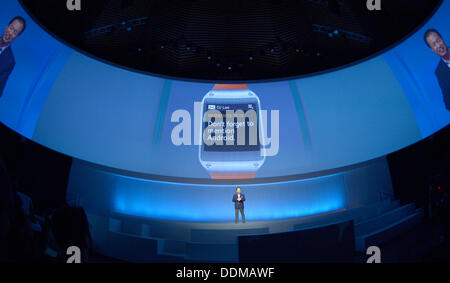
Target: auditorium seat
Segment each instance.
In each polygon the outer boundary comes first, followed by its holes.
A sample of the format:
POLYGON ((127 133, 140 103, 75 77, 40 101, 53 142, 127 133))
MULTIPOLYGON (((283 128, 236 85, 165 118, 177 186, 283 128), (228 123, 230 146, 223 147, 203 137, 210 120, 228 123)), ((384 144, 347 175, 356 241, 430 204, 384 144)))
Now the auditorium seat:
POLYGON ((359 225, 355 226, 356 231, 355 242, 355 250, 363 252, 370 246, 374 245, 378 246, 409 230, 423 219, 424 212, 422 208, 415 209, 414 204, 409 204, 392 211, 388 212, 359 225))

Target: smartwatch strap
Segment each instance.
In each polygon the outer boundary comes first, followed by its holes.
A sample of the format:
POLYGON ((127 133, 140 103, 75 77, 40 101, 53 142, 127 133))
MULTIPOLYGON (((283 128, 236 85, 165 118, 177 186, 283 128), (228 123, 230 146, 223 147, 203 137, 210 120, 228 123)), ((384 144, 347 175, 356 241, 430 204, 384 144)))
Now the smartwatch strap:
POLYGON ((248 89, 247 85, 245 84, 215 84, 213 89, 218 90, 241 90, 248 89))
POLYGON ((210 172, 211 178, 213 179, 220 180, 224 180, 243 179, 253 179, 255 175, 255 172, 241 173, 224 173, 210 172))

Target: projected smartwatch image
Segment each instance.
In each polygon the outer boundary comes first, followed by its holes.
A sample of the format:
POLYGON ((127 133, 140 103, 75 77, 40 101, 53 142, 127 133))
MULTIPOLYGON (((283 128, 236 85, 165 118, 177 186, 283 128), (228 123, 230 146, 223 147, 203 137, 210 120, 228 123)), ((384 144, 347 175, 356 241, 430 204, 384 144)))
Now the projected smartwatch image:
POLYGON ((206 94, 202 101, 201 145, 199 147, 199 159, 201 164, 209 173, 213 179, 248 179, 253 178, 257 170, 264 164, 265 158, 263 144, 264 146, 264 128, 261 122, 260 113, 260 101, 256 94, 248 89, 246 85, 222 85, 216 84, 212 90, 206 94))

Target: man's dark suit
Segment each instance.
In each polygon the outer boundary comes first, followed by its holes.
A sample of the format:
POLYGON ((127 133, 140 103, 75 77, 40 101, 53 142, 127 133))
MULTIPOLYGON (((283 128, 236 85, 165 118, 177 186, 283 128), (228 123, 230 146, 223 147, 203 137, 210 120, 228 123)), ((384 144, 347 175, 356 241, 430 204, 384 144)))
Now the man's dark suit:
POLYGON ((11 47, 7 47, 0 55, 0 98, 2 95, 5 87, 10 74, 13 70, 15 65, 15 61, 13 53, 11 49, 11 47))
POLYGON ((442 91, 443 95, 444 102, 447 110, 450 111, 450 67, 442 60, 440 60, 440 62, 437 68, 435 73, 442 91))
POLYGON ((241 199, 242 200, 238 201, 238 195, 237 193, 233 195, 233 199, 232 200, 235 204, 235 222, 238 223, 239 221, 239 211, 240 211, 242 218, 243 223, 245 223, 244 204, 245 199, 245 195, 241 193, 240 195, 241 199))

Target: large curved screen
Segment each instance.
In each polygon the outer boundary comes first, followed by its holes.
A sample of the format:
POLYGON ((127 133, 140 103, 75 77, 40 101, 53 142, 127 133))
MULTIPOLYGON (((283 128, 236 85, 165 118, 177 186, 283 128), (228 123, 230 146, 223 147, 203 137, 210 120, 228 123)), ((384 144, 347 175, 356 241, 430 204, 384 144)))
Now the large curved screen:
POLYGON ((254 173, 256 178, 276 177, 321 171, 356 164, 382 156, 414 143, 444 127, 450 122, 450 66, 442 57, 443 43, 436 43, 436 31, 428 41, 435 40, 429 46, 423 41, 426 30, 435 29, 450 45, 450 26, 448 22, 450 2, 444 2, 432 19, 408 39, 385 53, 361 63, 334 72, 305 78, 263 83, 249 83, 245 86, 254 95, 251 100, 236 95, 236 89, 233 98, 215 94, 215 101, 205 104, 205 97, 215 89, 215 83, 191 82, 161 78, 133 72, 103 63, 74 50, 53 38, 32 20, 17 1, 5 0, 0 11, 0 27, 6 27, 15 16, 23 16, 27 22, 27 28, 0 55, 0 67, 2 94, 0 101, 0 121, 25 136, 53 149, 76 158, 118 169, 146 174, 186 178, 210 178, 211 174, 208 164, 222 173, 254 173), (259 128, 258 141, 264 141, 263 149, 256 148, 258 155, 244 149, 236 160, 229 151, 203 152, 201 120, 205 118, 205 107, 223 105, 232 110, 238 105, 245 110, 255 110, 259 128))

